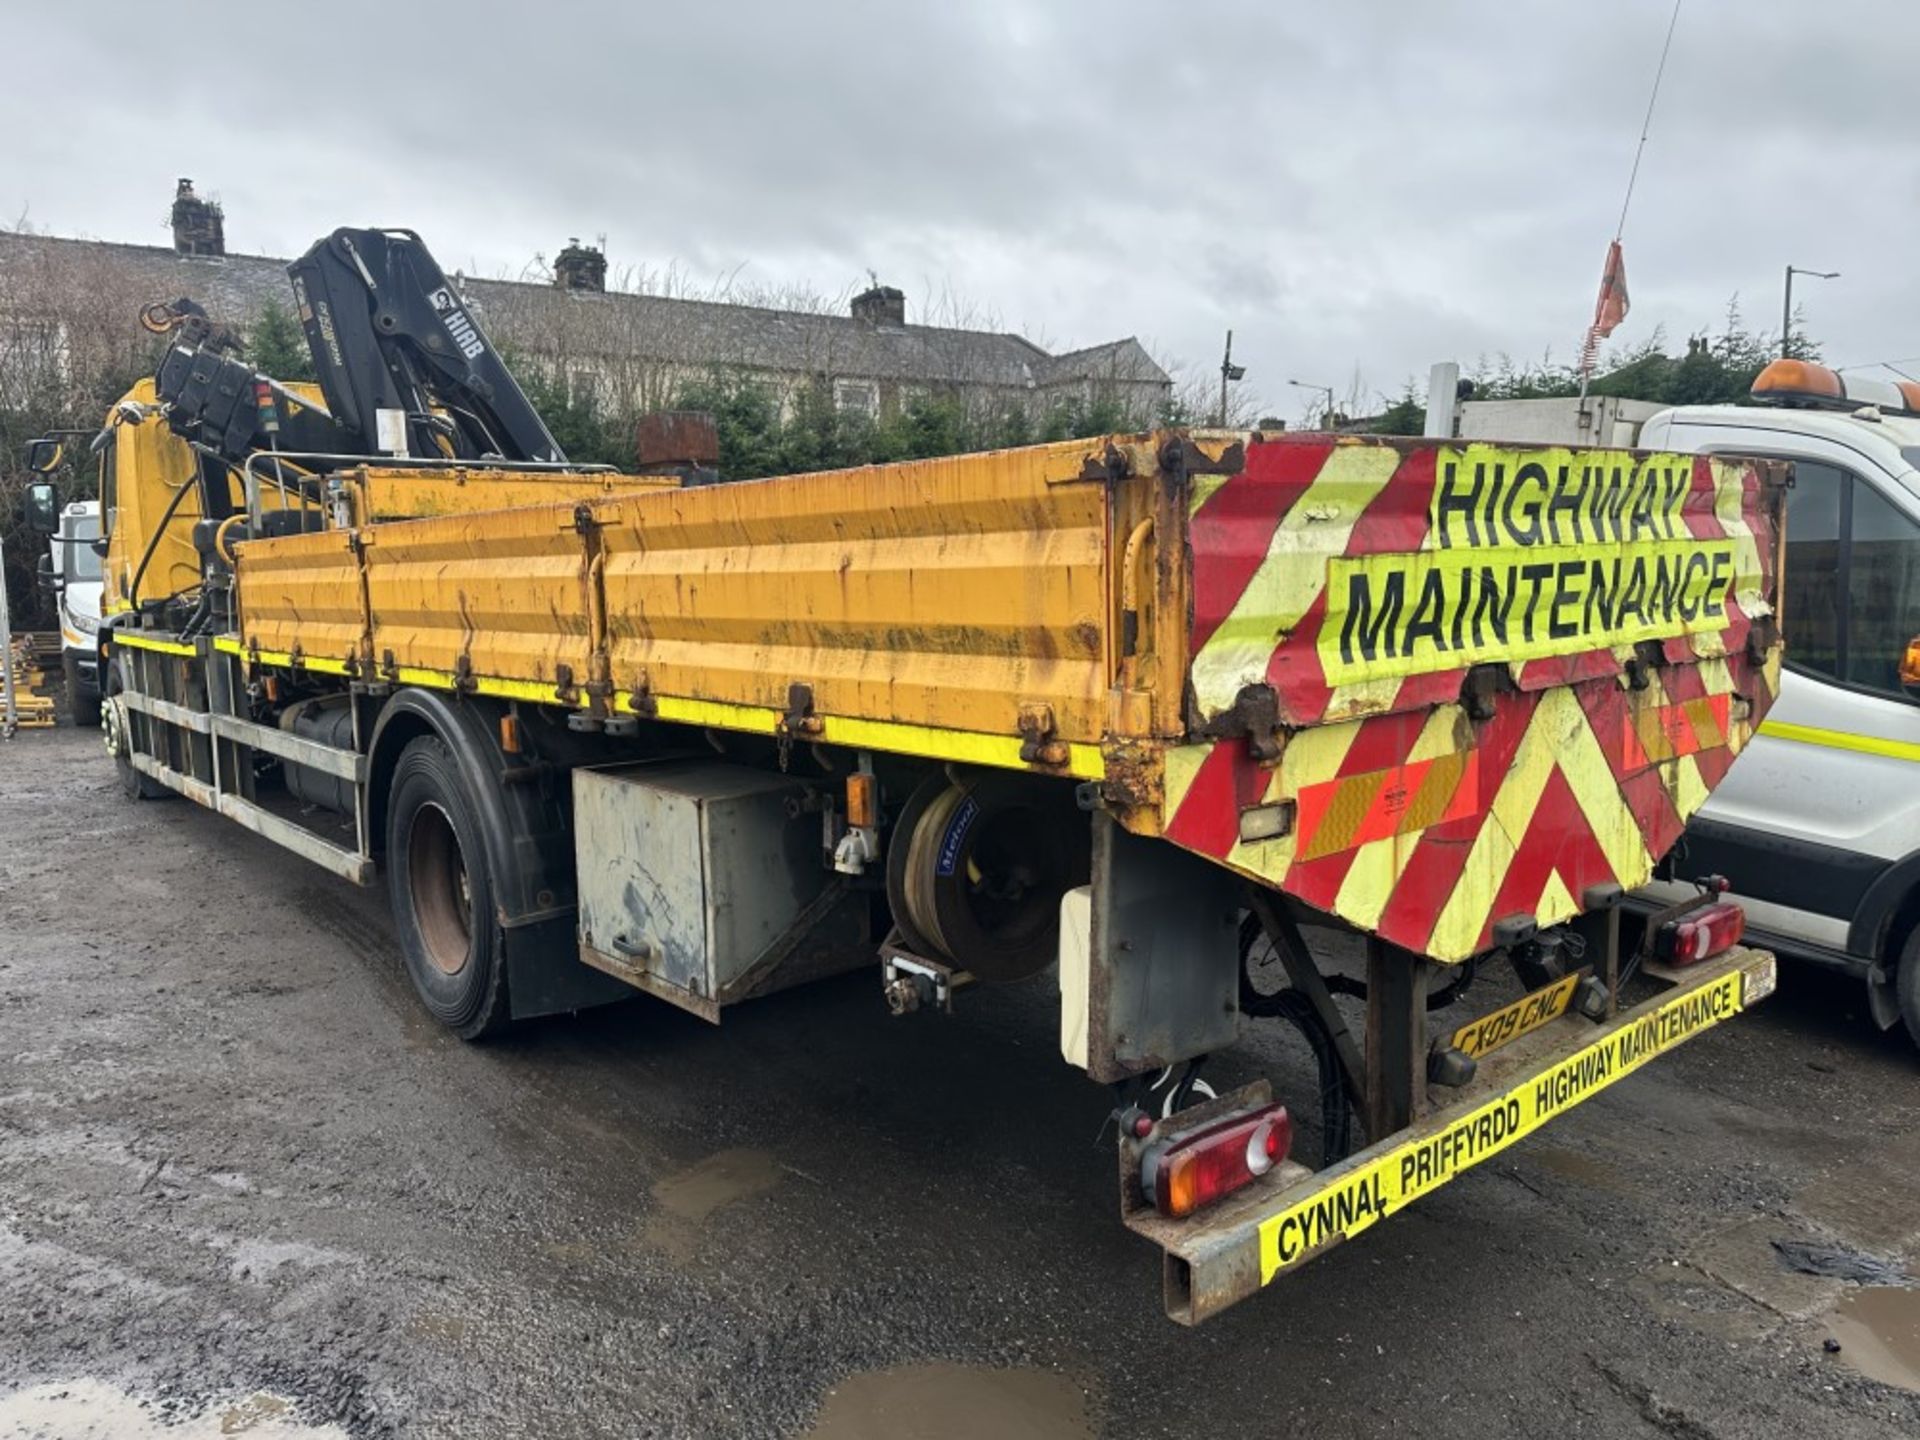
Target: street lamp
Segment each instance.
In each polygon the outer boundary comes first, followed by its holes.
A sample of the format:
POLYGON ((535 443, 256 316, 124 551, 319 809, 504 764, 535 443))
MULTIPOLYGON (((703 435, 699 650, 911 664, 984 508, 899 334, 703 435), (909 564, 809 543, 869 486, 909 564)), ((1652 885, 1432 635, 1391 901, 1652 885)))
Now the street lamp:
POLYGON ((1829 279, 1840 278, 1840 272, 1823 272, 1790 265, 1785 268, 1785 276, 1781 349, 1782 358, 1790 358, 1793 279, 1796 274, 1807 276, 1811 278, 1829 279))
POLYGON ((1221 428, 1226 427, 1228 407, 1228 387, 1231 382, 1238 382, 1245 378, 1246 367, 1232 363, 1231 352, 1233 332, 1229 329, 1226 333, 1225 348, 1220 372, 1221 376, 1220 400, 1216 423, 1221 428))
POLYGON ((1324 395, 1323 423, 1331 423, 1334 390, 1329 386, 1312 384, 1294 379, 1290 379, 1287 384, 1324 395))

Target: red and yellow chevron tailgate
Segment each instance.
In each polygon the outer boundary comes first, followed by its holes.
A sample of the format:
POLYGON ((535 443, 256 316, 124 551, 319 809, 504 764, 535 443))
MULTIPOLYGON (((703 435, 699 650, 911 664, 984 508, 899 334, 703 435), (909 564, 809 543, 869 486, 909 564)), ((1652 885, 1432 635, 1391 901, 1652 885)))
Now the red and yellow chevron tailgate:
POLYGON ((1590 886, 1641 884, 1758 726, 1778 688, 1780 641, 1773 620, 1779 481, 1758 465, 1674 454, 1304 437, 1250 446, 1237 473, 1201 477, 1191 497, 1192 612, 1189 682, 1195 734, 1220 735, 1166 751, 1160 829, 1170 839, 1412 950, 1454 962, 1486 949, 1495 920, 1525 913, 1547 926, 1573 916, 1590 886), (1244 736, 1247 695, 1264 689, 1279 720, 1279 756, 1262 763, 1244 736))

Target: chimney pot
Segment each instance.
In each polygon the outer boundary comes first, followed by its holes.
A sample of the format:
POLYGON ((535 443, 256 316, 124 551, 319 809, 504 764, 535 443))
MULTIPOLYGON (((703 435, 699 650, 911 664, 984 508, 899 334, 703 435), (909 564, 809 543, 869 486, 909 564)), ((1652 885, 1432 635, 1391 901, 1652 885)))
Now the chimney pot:
POLYGON ((568 245, 556 256, 553 267, 555 287, 570 291, 605 292, 607 264, 603 251, 596 247, 582 245, 577 237, 570 237, 568 245))
POLYGON ((853 318, 868 324, 902 326, 906 324, 903 292, 896 287, 875 285, 852 299, 850 309, 853 318))
POLYGON ((196 196, 191 178, 181 176, 178 180, 170 217, 176 253, 183 256, 225 256, 223 210, 218 203, 196 196))

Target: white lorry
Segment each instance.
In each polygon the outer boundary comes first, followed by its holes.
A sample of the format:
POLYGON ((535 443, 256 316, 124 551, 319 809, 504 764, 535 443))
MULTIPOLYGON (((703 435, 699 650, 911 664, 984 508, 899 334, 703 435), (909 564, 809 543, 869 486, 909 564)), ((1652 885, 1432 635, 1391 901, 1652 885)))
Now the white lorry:
POLYGON ((102 716, 97 654, 102 602, 102 558, 93 545, 100 535, 100 508, 98 500, 71 502, 60 512, 60 530, 49 539, 49 554, 41 562, 41 578, 55 592, 62 643, 62 661, 65 685, 75 725, 97 727, 102 716))
POLYGON ((1657 882, 1633 897, 1645 912, 1694 894, 1697 877, 1723 875, 1748 916, 1746 932, 1755 944, 1853 974, 1867 982, 1871 1014, 1884 1029, 1903 1023, 1920 1044, 1920 610, 1920 383, 1854 377, 1802 360, 1782 359, 1766 367, 1751 389, 1756 405, 1688 406, 1656 410, 1641 401, 1550 399, 1459 405, 1447 413, 1458 369, 1436 366, 1431 434, 1555 443, 1622 443, 1644 450, 1729 454, 1792 461, 1782 622, 1787 644, 1781 692, 1756 737, 1695 815, 1667 867, 1675 878, 1657 882))
MULTIPOLYGON (((1791 358, 1770 364, 1752 387, 1760 406, 1680 407, 1646 421, 1638 442, 1644 448, 1771 457, 1794 462, 1785 535, 1788 555, 1782 621, 1788 644, 1781 693, 1757 736, 1690 823, 1677 860, 1676 875, 1724 874, 1745 907, 1754 941, 1858 975, 1867 982, 1871 1014, 1884 1029, 1902 1022, 1920 1044, 1920 686, 1920 384, 1848 376, 1791 358)), ((1675 899, 1689 888, 1677 881, 1658 885, 1649 898, 1675 899)))

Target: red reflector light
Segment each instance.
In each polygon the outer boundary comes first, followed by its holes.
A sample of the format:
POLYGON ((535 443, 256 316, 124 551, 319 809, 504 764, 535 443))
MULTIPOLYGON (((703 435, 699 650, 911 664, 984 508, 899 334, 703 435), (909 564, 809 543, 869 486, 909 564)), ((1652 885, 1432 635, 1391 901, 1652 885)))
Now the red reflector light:
POLYGON ((1233 1192, 1272 1170, 1289 1154, 1292 1136, 1291 1119, 1283 1105, 1277 1103, 1228 1117, 1148 1151, 1142 1159, 1142 1184, 1160 1212, 1172 1218, 1183 1218, 1233 1192))
POLYGON ((1744 933, 1744 911, 1738 904, 1723 901, 1700 909, 1662 926, 1656 938, 1655 951, 1663 960, 1678 966, 1694 964, 1720 954, 1737 943, 1744 933))

